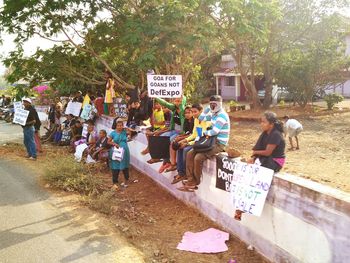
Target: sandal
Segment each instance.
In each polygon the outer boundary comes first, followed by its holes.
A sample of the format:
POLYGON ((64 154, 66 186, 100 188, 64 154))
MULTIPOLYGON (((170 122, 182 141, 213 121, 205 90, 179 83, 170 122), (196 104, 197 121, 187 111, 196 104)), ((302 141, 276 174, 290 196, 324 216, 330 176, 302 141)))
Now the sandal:
POLYGON ((164 171, 167 173, 167 172, 176 171, 177 170, 177 166, 175 165, 170 165, 172 166, 168 168, 164 171))
POLYGON ((161 162, 161 159, 151 159, 147 161, 147 163, 152 164, 156 163, 161 162))
POLYGON ((171 183, 171 184, 175 184, 183 180, 185 178, 183 176, 177 175, 176 175, 171 183))
POLYGON ((189 187, 183 186, 184 187, 177 188, 177 190, 185 192, 195 192, 195 190, 198 190, 198 187, 196 186, 189 187))
POLYGON ((166 163, 164 164, 160 167, 158 172, 161 173, 163 173, 166 169, 170 168, 171 164, 170 163, 166 163))

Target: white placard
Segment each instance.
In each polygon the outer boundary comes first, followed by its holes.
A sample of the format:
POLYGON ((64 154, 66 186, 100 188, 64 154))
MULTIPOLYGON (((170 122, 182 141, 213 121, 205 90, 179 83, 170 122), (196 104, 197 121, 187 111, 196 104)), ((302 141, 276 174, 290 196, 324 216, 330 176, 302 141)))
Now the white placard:
POLYGON ((260 216, 262 212, 268 192, 270 188, 274 172, 273 170, 254 164, 248 164, 225 156, 219 155, 217 158, 217 169, 216 188, 226 191, 230 191, 232 194, 233 206, 237 209, 256 216, 260 216))
POLYGON ((29 114, 29 111, 27 110, 22 109, 18 108, 14 115, 13 123, 15 123, 19 124, 23 126, 25 125, 29 114))
POLYGON ((15 101, 17 102, 13 102, 14 110, 15 113, 18 109, 23 109, 23 105, 21 101, 15 101))
POLYGON ((88 133, 88 124, 84 123, 83 126, 82 133, 82 137, 86 138, 88 133))
POLYGON ((82 103, 76 102, 74 102, 70 101, 69 103, 68 101, 67 107, 65 113, 66 114, 71 114, 75 116, 79 117, 82 106, 82 103))
POLYGON ((150 97, 175 98, 178 98, 182 96, 182 76, 180 75, 147 75, 148 91, 149 98, 150 97))

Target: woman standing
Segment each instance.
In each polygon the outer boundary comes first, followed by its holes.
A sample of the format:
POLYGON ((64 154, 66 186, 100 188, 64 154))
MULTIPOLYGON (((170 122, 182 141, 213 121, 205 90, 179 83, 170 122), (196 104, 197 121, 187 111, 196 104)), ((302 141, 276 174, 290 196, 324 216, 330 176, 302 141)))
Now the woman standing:
POLYGON ((115 92, 114 90, 115 82, 113 78, 111 73, 108 71, 106 71, 105 74, 106 82, 105 99, 105 103, 107 107, 107 114, 113 116, 114 113, 113 108, 113 100, 115 97, 115 92))
POLYGON ((124 125, 122 119, 118 119, 116 122, 116 126, 115 130, 110 133, 108 140, 109 145, 113 146, 110 151, 110 167, 112 171, 112 175, 113 187, 116 191, 118 189, 118 185, 119 181, 118 182, 119 173, 122 169, 124 176, 124 183, 121 184, 121 186, 126 187, 128 186, 129 174, 130 158, 130 154, 129 149, 127 143, 128 138, 126 130, 124 129, 124 125), (112 159, 113 152, 115 148, 123 148, 124 152, 121 160, 120 161, 112 159))

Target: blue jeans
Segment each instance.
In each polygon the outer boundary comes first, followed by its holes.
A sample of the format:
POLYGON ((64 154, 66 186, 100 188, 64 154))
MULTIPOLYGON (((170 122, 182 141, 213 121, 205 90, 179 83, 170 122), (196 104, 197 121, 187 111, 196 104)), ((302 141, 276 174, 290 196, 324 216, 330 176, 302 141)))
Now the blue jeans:
POLYGON ((28 126, 30 127, 25 127, 23 128, 24 140, 24 144, 26 148, 29 157, 31 157, 36 158, 37 156, 35 141, 34 136, 35 131, 34 126, 28 126))
POLYGON ((186 158, 187 152, 191 150, 192 148, 192 146, 186 146, 186 147, 177 151, 177 167, 178 175, 181 176, 185 176, 186 174, 186 158))

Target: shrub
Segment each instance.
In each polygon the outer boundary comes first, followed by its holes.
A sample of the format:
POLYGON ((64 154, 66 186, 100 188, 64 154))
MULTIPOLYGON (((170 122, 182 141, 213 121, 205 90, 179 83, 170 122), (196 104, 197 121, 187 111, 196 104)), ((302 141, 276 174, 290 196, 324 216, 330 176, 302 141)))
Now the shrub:
POLYGON ((324 96, 324 100, 326 101, 328 110, 332 110, 334 106, 338 103, 343 101, 344 97, 342 95, 334 93, 330 93, 332 94, 328 94, 324 96))
POLYGON ((85 194, 89 194, 95 192, 98 184, 98 180, 91 174, 83 164, 75 162, 74 159, 69 156, 61 156, 51 163, 50 162, 50 166, 46 167, 43 179, 53 187, 61 189, 72 192, 75 191, 85 194))
POLYGON ((115 191, 113 190, 109 190, 111 191, 106 191, 101 194, 93 194, 89 196, 86 201, 89 207, 92 209, 108 215, 109 214, 111 214, 112 210, 112 206, 113 202, 111 202, 111 200, 114 196, 115 198, 115 191))

